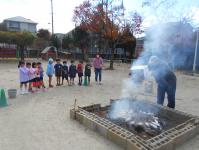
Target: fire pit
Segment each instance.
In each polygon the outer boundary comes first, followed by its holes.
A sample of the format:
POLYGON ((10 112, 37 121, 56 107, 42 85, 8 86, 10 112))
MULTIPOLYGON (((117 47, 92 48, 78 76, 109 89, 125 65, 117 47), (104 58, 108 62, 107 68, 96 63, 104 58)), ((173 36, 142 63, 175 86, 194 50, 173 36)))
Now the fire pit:
POLYGON ((75 119, 89 128, 98 132, 107 138, 113 141, 122 146, 128 150, 166 150, 164 149, 170 150, 175 149, 179 145, 185 142, 195 135, 199 133, 199 118, 182 112, 164 107, 146 101, 123 99, 121 100, 111 100, 111 104, 103 107, 99 104, 92 105, 83 107, 79 107, 76 109, 71 109, 70 114, 71 118, 75 119))

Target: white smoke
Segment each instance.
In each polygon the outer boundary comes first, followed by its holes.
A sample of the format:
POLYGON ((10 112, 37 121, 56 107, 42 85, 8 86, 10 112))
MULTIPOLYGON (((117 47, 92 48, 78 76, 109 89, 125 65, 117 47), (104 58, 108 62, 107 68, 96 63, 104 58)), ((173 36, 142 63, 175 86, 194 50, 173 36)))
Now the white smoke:
POLYGON ((148 115, 155 115, 159 112, 159 108, 148 104, 146 102, 133 100, 133 99, 124 98, 113 102, 111 106, 111 109, 108 115, 109 115, 108 117, 113 120, 122 119, 127 122, 133 119, 136 119, 134 120, 139 121, 141 117, 142 118, 148 115))
MULTIPOLYGON (((160 22, 146 30, 144 40, 144 50, 136 61, 131 66, 143 65, 147 65, 149 59, 153 54, 159 58, 163 61, 167 63, 173 69, 178 69, 180 68, 187 69, 192 67, 193 61, 194 44, 193 35, 193 29, 189 23, 185 22, 170 22, 166 23, 164 22, 160 22)), ((112 105, 110 111, 110 117, 115 118, 113 119, 122 117, 124 118, 128 118, 128 114, 133 110, 131 109, 136 109, 136 105, 132 106, 129 100, 135 99, 142 92, 144 92, 144 88, 134 80, 130 79, 123 81, 123 85, 122 89, 121 98, 122 99, 112 105)), ((142 108, 149 109, 155 109, 153 108, 147 108, 147 106, 142 105, 138 108, 145 110, 142 108)), ((151 74, 149 74, 144 77, 151 79, 151 74)))
POLYGON ((143 87, 139 84, 135 84, 135 82, 133 82, 131 78, 124 80, 123 83, 122 88, 121 99, 128 98, 130 98, 135 99, 143 89, 143 87))

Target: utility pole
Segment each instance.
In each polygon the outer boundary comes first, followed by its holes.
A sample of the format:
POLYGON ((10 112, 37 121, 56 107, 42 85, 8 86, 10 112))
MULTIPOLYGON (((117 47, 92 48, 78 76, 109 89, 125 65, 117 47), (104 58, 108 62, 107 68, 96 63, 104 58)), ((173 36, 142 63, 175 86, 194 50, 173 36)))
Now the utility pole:
POLYGON ((98 53, 102 53, 102 36, 103 32, 102 34, 103 30, 102 32, 104 24, 103 20, 104 14, 104 9, 103 8, 104 2, 105 1, 101 0, 101 4, 99 5, 101 5, 100 12, 100 33, 99 37, 100 35, 99 40, 99 44, 98 49, 99 47, 98 53))
POLYGON ((51 0, 51 15, 52 19, 51 17, 52 21, 52 24, 51 22, 52 28, 52 36, 54 33, 54 21, 53 14, 54 16, 53 9, 53 0, 51 0))
POLYGON ((196 65, 197 55, 198 47, 199 33, 199 27, 196 31, 196 41, 195 52, 194 59, 193 68, 193 72, 197 71, 196 70, 196 65))

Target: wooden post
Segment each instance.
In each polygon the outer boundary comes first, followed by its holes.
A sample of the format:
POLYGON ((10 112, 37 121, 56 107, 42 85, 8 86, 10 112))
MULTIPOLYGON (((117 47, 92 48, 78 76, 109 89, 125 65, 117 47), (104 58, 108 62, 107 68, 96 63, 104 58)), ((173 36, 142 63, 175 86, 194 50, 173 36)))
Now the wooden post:
POLYGON ((77 99, 75 99, 74 104, 74 111, 76 111, 77 99))

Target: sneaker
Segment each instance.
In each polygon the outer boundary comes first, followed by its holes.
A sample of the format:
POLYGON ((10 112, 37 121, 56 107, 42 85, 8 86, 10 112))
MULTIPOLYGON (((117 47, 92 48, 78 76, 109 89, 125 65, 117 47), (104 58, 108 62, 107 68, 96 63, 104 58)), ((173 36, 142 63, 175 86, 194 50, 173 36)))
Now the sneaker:
POLYGON ((28 89, 29 94, 30 93, 33 93, 33 89, 28 89))
POLYGON ((29 94, 29 92, 30 91, 26 90, 25 89, 24 94, 29 94))
POLYGON ((53 85, 49 85, 50 88, 53 88, 53 85))
POLYGON ((39 89, 38 88, 37 93, 41 93, 41 89, 39 89))
POLYGON ((33 91, 33 90, 29 93, 35 93, 37 91, 33 91))
POLYGON ((23 95, 25 94, 23 90, 19 90, 21 91, 19 92, 22 96, 23 95))
POLYGON ((100 83, 99 81, 99 85, 102 85, 101 81, 100 83))

